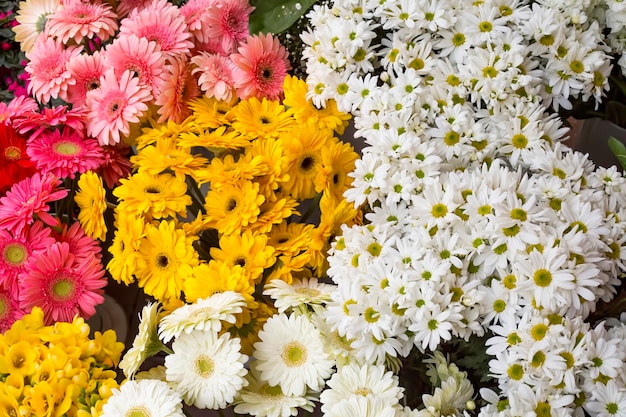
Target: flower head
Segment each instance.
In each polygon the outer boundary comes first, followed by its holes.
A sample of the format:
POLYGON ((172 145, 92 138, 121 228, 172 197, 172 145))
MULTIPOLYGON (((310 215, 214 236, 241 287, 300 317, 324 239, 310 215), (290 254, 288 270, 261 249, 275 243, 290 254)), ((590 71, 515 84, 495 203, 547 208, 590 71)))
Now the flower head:
POLYGON ((205 93, 207 97, 214 97, 219 100, 231 101, 236 92, 235 87, 235 79, 234 75, 235 69, 235 65, 229 57, 218 54, 211 54, 202 52, 192 57, 191 62, 196 66, 192 71, 193 74, 200 73, 198 81, 200 87, 205 93))
POLYGON ((249 5, 248 0, 224 0, 220 2, 219 7, 212 7, 207 10, 207 15, 205 21, 207 25, 205 32, 209 39, 219 40, 219 51, 224 55, 228 55, 236 51, 239 44, 246 40, 248 33, 248 19, 251 12, 254 8, 249 5))
POLYGON ((26 138, 18 134, 13 127, 0 124, 0 196, 10 189, 12 185, 31 175, 35 172, 35 166, 26 153, 26 138))
POLYGON ((159 380, 149 379, 143 379, 136 381, 130 380, 126 382, 118 389, 113 389, 113 394, 102 407, 102 417, 139 416, 184 417, 180 395, 176 392, 165 382, 159 380))
POLYGON ((79 179, 78 184, 79 189, 75 197, 75 201, 80 210, 78 217, 79 222, 87 235, 95 239, 102 241, 106 239, 107 226, 105 222, 104 216, 107 206, 106 197, 101 178, 91 170, 82 174, 79 179))
POLYGON ((160 88, 160 93, 156 98, 155 103, 160 106, 157 112, 160 116, 157 122, 162 123, 168 120, 178 123, 181 123, 192 114, 188 104, 190 101, 200 96, 200 91, 189 60, 185 54, 181 57, 172 57, 166 65, 162 75, 164 81, 160 88))
POLYGON ((71 39, 78 44, 82 42, 84 38, 91 39, 95 37, 105 41, 110 37, 114 35, 118 27, 116 14, 111 11, 111 6, 97 2, 85 2, 81 0, 64 0, 60 6, 49 16, 46 26, 47 33, 51 36, 60 40, 65 44, 71 39))
POLYGON ((20 24, 13 28, 15 35, 15 40, 20 43, 21 50, 25 52, 30 52, 34 46, 40 34, 42 34, 46 28, 48 17, 60 6, 61 0, 26 0, 19 3, 19 9, 15 20, 20 24))

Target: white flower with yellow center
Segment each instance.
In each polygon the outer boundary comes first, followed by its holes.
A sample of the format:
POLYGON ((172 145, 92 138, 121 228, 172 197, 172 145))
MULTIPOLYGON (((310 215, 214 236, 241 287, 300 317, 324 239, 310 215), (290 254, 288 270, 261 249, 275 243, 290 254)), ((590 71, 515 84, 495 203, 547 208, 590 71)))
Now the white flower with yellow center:
POLYGON ((317 282, 317 278, 312 278, 308 279, 304 278, 302 280, 295 280, 290 285, 284 281, 276 279, 271 281, 265 285, 263 294, 268 295, 276 300, 275 306, 281 314, 290 308, 296 308, 303 305, 317 305, 329 302, 331 298, 330 294, 335 290, 336 286, 317 282))
POLYGON ((157 380, 145 379, 139 381, 129 380, 118 389, 113 389, 113 394, 102 407, 102 417, 184 417, 185 415, 182 410, 182 402, 179 394, 170 388, 167 383, 157 380))
POLYGON ((333 363, 324 347, 319 330, 305 317, 301 315, 294 315, 278 314, 268 319, 263 328, 258 334, 260 341, 254 344, 254 351, 253 356, 259 361, 257 366, 261 373, 261 377, 273 386, 279 385, 283 393, 287 395, 303 395, 308 388, 317 391, 321 389, 325 380, 330 376, 333 363))

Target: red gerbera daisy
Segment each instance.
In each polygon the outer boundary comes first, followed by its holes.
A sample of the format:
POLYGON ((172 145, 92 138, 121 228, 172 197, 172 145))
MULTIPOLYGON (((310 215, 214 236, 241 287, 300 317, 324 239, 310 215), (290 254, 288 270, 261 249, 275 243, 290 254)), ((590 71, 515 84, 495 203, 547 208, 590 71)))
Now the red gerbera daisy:
POLYGON ((20 120, 15 123, 19 130, 23 134, 28 133, 28 141, 29 143, 36 139, 48 129, 55 129, 58 127, 67 127, 79 132, 83 132, 85 127, 86 110, 69 110, 67 106, 56 106, 54 107, 44 107, 42 112, 31 112, 28 117, 20 120))
POLYGON ((70 226, 64 223, 60 233, 53 232, 52 235, 58 242, 62 242, 68 244, 71 252, 76 258, 85 258, 94 257, 97 259, 102 259, 101 248, 97 241, 87 235, 79 222, 75 222, 70 226))
POLYGON ((95 313, 95 307, 103 302, 103 288, 107 282, 104 276, 104 270, 100 261, 94 257, 78 258, 71 253, 69 244, 62 242, 56 242, 45 252, 28 263, 27 272, 23 274, 20 284, 20 301, 23 308, 28 310, 35 306, 41 307, 44 313, 44 321, 47 326, 58 321, 71 322, 76 314, 88 319, 95 313))
POLYGON ((101 147, 95 139, 82 135, 70 128, 65 128, 61 130, 48 131, 36 139, 30 142, 26 152, 42 173, 49 172, 60 178, 75 178, 75 175, 96 169, 104 160, 101 147))
POLYGON ((278 39, 269 34, 265 35, 261 34, 248 37, 247 42, 238 48, 238 52, 230 57, 236 65, 234 76, 237 93, 242 100, 250 97, 265 98, 272 100, 277 100, 283 90, 283 82, 287 72, 291 68, 288 58, 288 52, 280 43, 278 39))
POLYGON ((41 174, 37 172, 30 177, 26 178, 15 184, 11 188, 4 197, 0 198, 0 227, 11 232, 16 235, 22 233, 26 226, 33 223, 35 216, 48 225, 53 226, 58 225, 58 220, 51 216, 48 212, 50 208, 49 203, 62 199, 68 194, 68 190, 59 188, 61 182, 58 178, 51 174, 41 174))
POLYGON ((26 152, 26 139, 17 133, 13 127, 0 124, 0 196, 4 195, 14 184, 31 175, 36 172, 34 164, 29 158, 26 152))
POLYGON ((47 17, 46 30, 49 35, 60 40, 66 45, 71 38, 78 44, 82 42, 84 38, 91 39, 96 37, 104 41, 115 34, 118 27, 116 14, 111 10, 111 6, 103 4, 99 2, 87 2, 80 0, 64 0, 61 4, 52 14, 47 17))
POLYGON ((130 147, 122 143, 120 143, 114 146, 102 146, 104 161, 96 171, 97 174, 101 177, 108 188, 111 189, 118 185, 121 178, 125 178, 129 176, 132 170, 132 164, 129 159, 129 155, 130 147))
POLYGON ((104 75, 105 69, 104 60, 99 51, 95 51, 92 55, 82 54, 77 57, 68 64, 68 69, 75 81, 74 85, 68 86, 67 93, 67 101, 73 104, 75 108, 85 106, 87 93, 88 92, 100 87, 100 78, 104 75))
POLYGON ((26 53, 26 56, 29 61, 24 70, 30 75, 30 82, 28 86, 28 92, 33 94, 41 103, 48 103, 51 98, 60 98, 65 100, 68 86, 76 82, 67 68, 67 63, 79 55, 82 47, 71 46, 67 47, 42 33, 31 51, 26 53))
POLYGON ((163 123, 167 120, 171 120, 176 123, 180 123, 192 113, 187 104, 187 103, 201 95, 195 78, 192 74, 191 66, 186 56, 184 55, 180 57, 172 57, 169 62, 163 75, 164 82, 162 86, 160 95, 156 99, 156 104, 160 106, 157 113, 161 115, 157 123, 163 123))
POLYGON ((0 333, 3 333, 10 329, 13 323, 21 318, 26 313, 19 307, 19 301, 17 298, 17 292, 15 292, 0 288, 0 333))
POLYGON ((224 0, 220 3, 220 7, 212 7, 208 9, 208 14, 206 19, 207 27, 206 33, 210 39, 214 39, 219 40, 221 52, 225 55, 229 55, 237 50, 237 48, 247 37, 249 32, 248 30, 249 16, 254 8, 250 6, 247 0, 224 0))
POLYGON ((130 132, 130 123, 138 123, 148 109, 147 102, 153 99, 148 86, 140 85, 138 77, 133 77, 131 71, 124 71, 119 80, 115 76, 114 70, 110 67, 101 79, 100 88, 87 92, 87 104, 90 110, 87 128, 89 135, 96 137, 101 145, 115 144, 121 141, 120 133, 127 136, 130 132))
POLYGON ((44 251, 51 245, 55 243, 55 239, 50 236, 51 229, 47 227, 46 228, 42 222, 36 221, 22 233, 17 235, 0 229, 0 287, 13 290, 17 290, 17 277, 26 270, 26 264, 30 258, 44 251))

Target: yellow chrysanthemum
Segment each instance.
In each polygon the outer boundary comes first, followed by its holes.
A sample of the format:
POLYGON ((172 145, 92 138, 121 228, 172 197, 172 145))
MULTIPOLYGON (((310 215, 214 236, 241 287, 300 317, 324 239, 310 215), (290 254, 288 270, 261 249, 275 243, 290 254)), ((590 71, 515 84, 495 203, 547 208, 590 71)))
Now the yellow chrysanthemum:
POLYGON ((343 193, 352 185, 353 178, 347 175, 355 169, 355 162, 358 158, 358 155, 349 143, 345 143, 336 138, 331 138, 321 150, 322 162, 322 166, 317 175, 315 181, 315 188, 317 192, 323 192, 323 198, 329 198, 335 206, 344 198, 343 193))
POLYGON ((267 195, 271 192, 277 190, 282 183, 286 182, 290 177, 287 173, 289 165, 289 160, 285 152, 281 141, 272 139, 260 138, 252 142, 250 146, 246 148, 245 152, 241 159, 246 165, 251 165, 256 162, 259 161, 266 170, 256 175, 255 181, 259 183, 261 193, 267 195))
POLYGON ((180 147, 188 148, 195 147, 202 147, 213 150, 228 149, 236 149, 245 147, 249 145, 250 139, 238 132, 230 129, 226 126, 221 126, 216 129, 199 130, 198 132, 187 132, 181 133, 178 143, 180 147))
POLYGON ((121 185, 114 189, 113 193, 120 201, 117 209, 119 213, 124 213, 158 219, 186 215, 187 206, 191 205, 191 198, 187 193, 187 185, 185 181, 167 173, 152 175, 146 172, 138 172, 129 178, 120 180, 121 185))
POLYGON ((234 98, 231 102, 220 101, 212 97, 202 97, 192 100, 189 104, 189 108, 192 109, 193 115, 188 119, 202 129, 214 129, 223 125, 228 125, 232 122, 233 117, 230 111, 237 102, 238 98, 234 98))
POLYGON ((281 136, 282 142, 289 159, 289 168, 288 172, 290 179, 283 184, 283 191, 290 194, 295 198, 299 200, 311 198, 315 195, 315 178, 322 163, 321 150, 328 139, 332 137, 332 131, 320 129, 311 123, 299 126, 288 133, 281 136))
POLYGON ((274 248, 267 245, 267 236, 263 234, 256 234, 246 230, 240 234, 226 235, 222 236, 219 241, 219 247, 210 249, 210 254, 213 259, 218 262, 222 262, 231 265, 238 265, 242 267, 250 282, 259 281, 265 268, 269 268, 275 261, 274 252, 274 248))
POLYGON ((145 223, 142 218, 126 213, 124 213, 116 217, 116 230, 113 241, 108 250, 112 256, 107 265, 107 269, 111 275, 118 283, 122 282, 128 285, 134 281, 134 276, 138 268, 142 266, 143 260, 139 253, 139 248, 141 240, 144 236, 145 223))
POLYGON ((265 201, 265 197, 259 194, 259 188, 258 184, 248 181, 242 181, 235 185, 225 185, 222 189, 211 190, 207 193, 205 204, 207 218, 210 226, 218 230, 220 233, 227 234, 239 233, 242 227, 245 227, 255 222, 260 212, 260 206, 265 201))
POLYGON ((268 244, 274 247, 278 253, 292 256, 305 251, 310 243, 314 226, 313 224, 297 223, 290 223, 283 221, 282 223, 275 227, 270 231, 268 244))
POLYGON ((209 263, 203 263, 195 267, 193 270, 192 276, 185 280, 183 291, 186 302, 191 303, 195 302, 199 299, 207 298, 216 293, 227 291, 234 291, 241 294, 248 303, 253 302, 254 286, 251 285, 242 267, 238 265, 234 265, 221 262, 210 261, 209 263))
POLYGON ((241 134, 252 139, 261 138, 275 138, 291 129, 295 125, 295 121, 285 110, 284 106, 278 101, 268 100, 264 97, 261 101, 256 96, 242 101, 231 111, 234 117, 232 127, 241 134))
POLYGON ((191 276, 194 268, 199 262, 198 255, 192 245, 193 239, 185 235, 184 231, 176 227, 175 221, 161 221, 157 226, 147 225, 145 236, 141 241, 139 251, 144 261, 142 267, 137 272, 137 283, 148 294, 159 300, 179 299, 185 279, 191 276))
POLYGON ((78 216, 79 221, 86 234, 94 239, 102 241, 106 240, 107 227, 104 218, 104 213, 107 207, 106 197, 106 193, 103 187, 102 179, 93 171, 89 171, 82 174, 79 179, 78 184, 79 189, 75 196, 75 201, 80 209, 78 216))

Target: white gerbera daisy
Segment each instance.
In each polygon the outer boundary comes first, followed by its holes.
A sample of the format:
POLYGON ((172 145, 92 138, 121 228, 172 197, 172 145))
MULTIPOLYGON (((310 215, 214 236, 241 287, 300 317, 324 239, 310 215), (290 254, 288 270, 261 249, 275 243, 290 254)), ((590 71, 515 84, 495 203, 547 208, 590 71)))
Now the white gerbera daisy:
POLYGON ((165 346, 160 341, 157 334, 158 316, 161 306, 157 303, 148 303, 142 310, 139 317, 140 318, 139 329, 131 347, 126 353, 119 364, 119 368, 122 369, 127 378, 132 379, 134 375, 145 360, 162 350, 165 346))
POLYGON ((102 417, 115 417, 126 416, 149 417, 153 416, 166 417, 183 417, 185 416, 182 410, 182 403, 179 394, 170 388, 167 383, 157 380, 146 379, 138 381, 129 380, 118 389, 113 389, 113 394, 102 407, 102 417))
POLYGON ((298 415, 298 409, 300 408, 312 413, 314 409, 314 401, 316 396, 307 394, 305 395, 288 395, 284 394, 280 386, 272 386, 261 378, 260 371, 256 368, 257 361, 253 361, 250 366, 250 372, 246 377, 248 382, 248 386, 242 389, 235 401, 236 405, 234 409, 235 413, 240 414, 249 414, 256 417, 277 417, 294 416, 298 415))
POLYGON ((276 279, 272 280, 265 286, 264 295, 268 295, 276 300, 275 306, 280 314, 291 308, 296 308, 302 305, 316 305, 328 302, 331 298, 331 293, 335 290, 336 286, 317 282, 317 278, 312 278, 308 279, 304 278, 300 280, 295 280, 291 285, 282 280, 276 279))
POLYGON ((19 3, 19 7, 15 20, 20 24, 13 28, 15 35, 15 41, 20 43, 21 50, 25 52, 30 52, 34 46, 36 41, 40 34, 44 32, 48 15, 53 13, 60 5, 60 0, 27 0, 19 3))
POLYGON ((333 362, 324 348, 319 330, 304 316, 292 314, 290 317, 285 314, 278 314, 268 319, 263 328, 258 334, 260 341, 254 344, 255 351, 253 355, 258 361, 258 368, 261 372, 261 377, 272 385, 279 385, 286 395, 303 395, 308 387, 316 392, 323 386, 324 380, 330 376, 333 362))
POLYGON ((181 393, 186 404, 201 408, 217 409, 224 408, 233 402, 235 396, 246 383, 244 376, 248 373, 244 366, 249 357, 240 353, 241 344, 239 338, 231 338, 229 334, 225 333, 218 337, 214 332, 195 331, 190 333, 182 333, 172 344, 173 353, 165 357, 166 375, 167 380, 175 386, 177 391, 181 393))
POLYGON ((207 332, 219 332, 221 329, 221 321, 225 321, 232 324, 236 320, 234 314, 242 312, 242 307, 246 305, 242 295, 233 291, 227 291, 220 293, 216 293, 205 299, 199 299, 193 304, 187 304, 175 310, 169 315, 162 319, 159 326, 159 334, 165 343, 169 342, 172 338, 177 337, 184 332, 189 333, 195 330, 203 330, 207 332))

